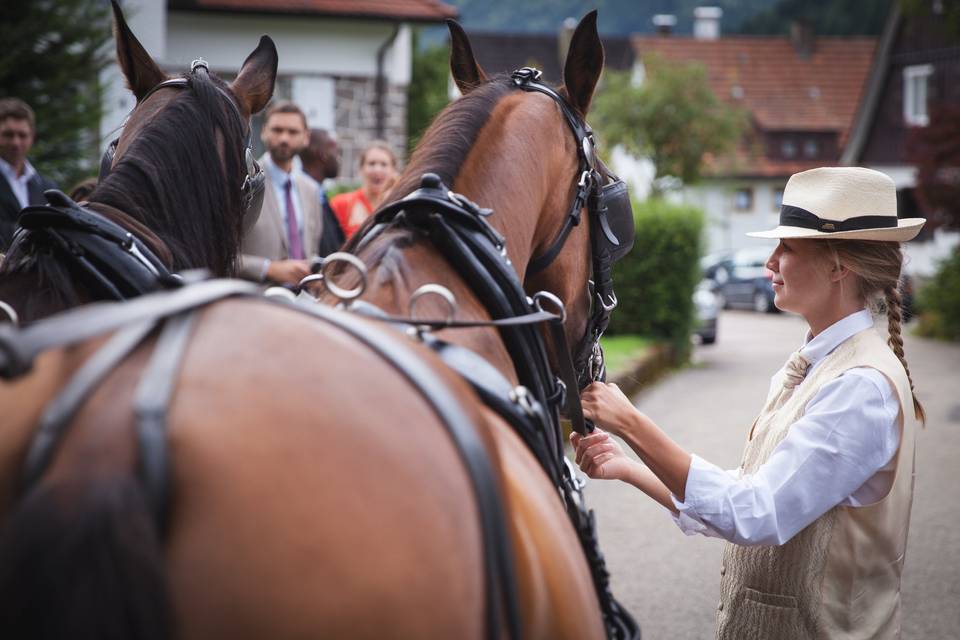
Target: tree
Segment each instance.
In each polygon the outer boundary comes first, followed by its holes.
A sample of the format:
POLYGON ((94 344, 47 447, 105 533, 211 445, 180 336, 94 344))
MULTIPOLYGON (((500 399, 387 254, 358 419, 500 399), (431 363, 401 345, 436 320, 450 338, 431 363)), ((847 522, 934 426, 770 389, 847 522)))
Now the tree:
POLYGON ((100 0, 31 0, 26 2, 5 2, 0 30, 0 84, 4 95, 17 97, 28 103, 36 113, 36 138, 31 158, 41 171, 60 184, 64 189, 96 169, 97 135, 101 114, 101 98, 99 74, 109 59, 109 50, 104 45, 110 38, 109 4, 100 0))
POLYGON ((831 0, 816 2, 805 0, 782 0, 775 5, 754 15, 742 22, 736 32, 747 34, 787 34, 792 22, 801 22, 810 26, 817 35, 876 35, 880 33, 888 15, 892 0, 831 0))
POLYGON ((672 177, 689 184, 698 181, 707 155, 721 156, 735 147, 745 126, 746 118, 743 112, 728 106, 717 99, 708 85, 704 68, 696 64, 669 64, 652 56, 645 59, 646 79, 640 87, 632 85, 630 72, 605 71, 604 84, 595 100, 590 118, 605 147, 621 146, 632 156, 649 158, 655 165, 654 192, 662 191, 672 177))
POLYGON ((907 141, 908 159, 917 166, 916 194, 926 214, 935 217, 934 222, 950 227, 960 229, 960 104, 931 104, 929 126, 911 128, 907 141))
POLYGON ((414 31, 412 70, 411 79, 408 89, 407 124, 408 138, 408 153, 413 150, 422 135, 433 119, 448 103, 449 49, 446 45, 435 45, 421 50, 419 46, 419 33, 414 31))

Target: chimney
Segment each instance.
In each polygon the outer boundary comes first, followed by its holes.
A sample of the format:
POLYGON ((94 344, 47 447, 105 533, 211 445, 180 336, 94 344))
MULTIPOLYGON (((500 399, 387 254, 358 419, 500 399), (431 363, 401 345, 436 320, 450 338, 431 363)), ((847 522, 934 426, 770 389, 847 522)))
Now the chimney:
POLYGON ((701 40, 717 40, 720 36, 720 23, 723 13, 722 7, 705 6, 703 7, 698 7, 694 9, 694 38, 701 40))
POLYGON ((660 36, 666 37, 671 35, 676 24, 677 20, 675 15, 667 14, 658 14, 653 16, 652 21, 655 27, 656 34, 660 36))
POLYGON ((815 47, 815 35, 812 25, 807 21, 798 20, 791 22, 789 34, 790 41, 797 55, 802 58, 807 59, 812 55, 815 47))

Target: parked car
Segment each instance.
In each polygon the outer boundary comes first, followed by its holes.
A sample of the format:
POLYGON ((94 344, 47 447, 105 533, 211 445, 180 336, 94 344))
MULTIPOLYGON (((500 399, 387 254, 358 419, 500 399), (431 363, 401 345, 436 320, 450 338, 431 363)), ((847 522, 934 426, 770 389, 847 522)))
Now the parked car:
POLYGON ((694 332, 699 338, 702 344, 712 344, 716 342, 719 311, 721 307, 719 298, 715 290, 715 284, 712 280, 704 279, 699 284, 695 290, 693 297, 696 312, 697 324, 694 332))
POLYGON ((721 299, 722 308, 746 308, 765 313, 774 313, 779 311, 774 304, 774 292, 772 288, 772 273, 765 265, 772 250, 765 247, 749 247, 724 256, 714 256, 713 261, 701 262, 705 275, 716 283, 715 288, 721 299))

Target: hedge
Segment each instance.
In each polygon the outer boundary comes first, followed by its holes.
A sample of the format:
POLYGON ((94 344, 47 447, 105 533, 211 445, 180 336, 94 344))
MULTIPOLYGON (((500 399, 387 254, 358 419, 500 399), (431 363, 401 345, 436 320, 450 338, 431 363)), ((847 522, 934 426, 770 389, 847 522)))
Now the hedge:
POLYGON ((920 315, 917 332, 924 336, 956 341, 960 341, 960 249, 956 249, 949 258, 941 262, 935 275, 919 292, 918 297, 920 315))
POLYGON ((620 304, 613 314, 608 334, 637 334, 671 343, 679 360, 685 360, 690 350, 690 337, 695 320, 693 293, 702 276, 699 265, 704 227, 704 214, 696 207, 672 204, 660 199, 653 199, 633 204, 637 236, 632 251, 614 267, 614 285, 620 304))

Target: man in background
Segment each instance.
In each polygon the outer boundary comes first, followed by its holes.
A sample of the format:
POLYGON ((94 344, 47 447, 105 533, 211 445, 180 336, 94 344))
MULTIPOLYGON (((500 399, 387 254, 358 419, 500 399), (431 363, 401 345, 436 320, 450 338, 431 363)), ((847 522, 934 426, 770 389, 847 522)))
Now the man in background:
POLYGON ((268 109, 260 138, 268 150, 259 160, 267 179, 263 204, 259 219, 242 240, 241 257, 241 277, 258 282, 295 286, 310 272, 310 259, 317 255, 322 223, 319 188, 316 182, 295 169, 294 160, 296 155, 307 146, 308 130, 305 114, 291 101, 279 101, 268 109))
POLYGON ((0 99, 0 171, 3 175, 0 185, 0 254, 4 253, 10 245, 20 211, 28 205, 45 204, 44 191, 57 188, 55 184, 39 174, 27 159, 35 138, 35 115, 31 108, 22 100, 15 98, 0 99))
POLYGON ((315 180, 319 186, 322 215, 322 230, 318 245, 318 255, 325 256, 338 250, 344 242, 345 238, 328 200, 323 184, 326 179, 336 178, 339 172, 339 149, 336 141, 325 129, 310 129, 309 145, 300 154, 303 172, 315 180))

